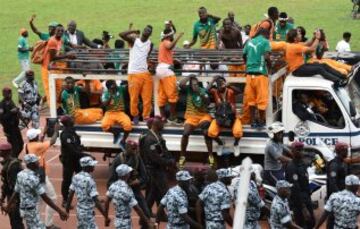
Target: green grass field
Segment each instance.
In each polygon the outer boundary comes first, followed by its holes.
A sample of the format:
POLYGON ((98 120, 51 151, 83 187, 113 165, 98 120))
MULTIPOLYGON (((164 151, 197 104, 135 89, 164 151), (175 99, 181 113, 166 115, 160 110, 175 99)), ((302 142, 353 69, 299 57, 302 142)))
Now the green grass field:
MULTIPOLYGON (((117 36, 118 32, 127 29, 129 22, 133 22, 135 28, 142 29, 147 23, 154 26, 152 41, 157 44, 159 40, 159 35, 163 27, 164 20, 172 19, 176 26, 177 30, 185 32, 183 39, 191 40, 192 24, 198 19, 197 9, 200 5, 208 8, 209 13, 220 16, 224 18, 229 10, 235 11, 237 21, 243 24, 253 24, 262 19, 264 14, 269 6, 274 5, 278 7, 280 11, 285 11, 295 19, 295 24, 304 26, 310 32, 317 28, 323 28, 327 35, 332 50, 344 31, 351 31, 353 35, 351 44, 353 50, 360 50, 360 32, 358 20, 353 20, 350 16, 352 5, 350 0, 251 0, 166 0, 86 0, 75 1, 71 0, 13 0, 0 0, 1 11, 0 18, 0 30, 2 34, 0 38, 0 75, 1 79, 0 86, 10 85, 12 79, 19 73, 20 67, 17 60, 17 53, 16 49, 19 28, 24 27, 30 30, 28 22, 32 14, 37 14, 35 25, 42 31, 46 32, 48 23, 54 20, 66 25, 69 20, 76 20, 79 28, 90 38, 101 37, 102 30, 106 30, 117 36)), ((30 43, 34 44, 39 38, 30 31, 30 43)), ((39 66, 33 66, 39 79, 39 66)))

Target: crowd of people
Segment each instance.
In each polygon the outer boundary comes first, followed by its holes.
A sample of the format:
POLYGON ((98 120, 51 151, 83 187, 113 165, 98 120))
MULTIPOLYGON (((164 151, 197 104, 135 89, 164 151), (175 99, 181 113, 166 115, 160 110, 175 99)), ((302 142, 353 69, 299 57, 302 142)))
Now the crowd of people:
MULTIPOLYGON (((178 83, 174 67, 177 61, 174 55, 174 49, 184 34, 178 32, 171 20, 165 22, 158 51, 157 66, 149 62, 149 56, 154 48, 151 39, 153 28, 148 24, 141 33, 130 25, 128 30, 119 34, 121 40, 115 40, 115 48, 123 48, 126 41, 129 47, 129 60, 126 64, 128 78, 126 83, 119 84, 116 80, 85 80, 77 81, 71 76, 56 81, 57 104, 62 130, 59 135, 59 123, 53 127, 46 125, 44 132, 40 130, 40 107, 49 100, 49 72, 64 73, 61 69, 71 68, 72 60, 77 58, 76 50, 86 47, 97 49, 109 49, 111 36, 105 30, 102 38, 91 41, 77 27, 76 21, 69 21, 66 31, 60 23, 50 22, 48 33, 40 32, 34 24, 35 14, 30 19, 30 28, 42 41, 31 47, 28 42, 28 31, 21 28, 18 46, 18 57, 22 72, 12 81, 19 94, 19 107, 12 99, 12 89, 8 87, 3 88, 3 99, 0 103, 0 120, 8 142, 0 145, 0 155, 3 159, 1 209, 8 213, 12 228, 24 228, 23 219, 28 228, 58 228, 53 221, 54 212, 58 212, 62 220, 67 220, 75 194, 77 198, 76 210, 79 228, 97 228, 94 213, 95 206, 104 217, 106 227, 110 224, 109 206, 112 201, 115 207, 114 222, 116 228, 131 228, 131 209, 135 210, 140 217, 141 228, 153 228, 162 221, 167 221, 167 228, 223 228, 234 223, 230 209, 236 208, 236 198, 242 194, 236 188, 232 194, 227 187, 235 175, 230 168, 218 168, 213 153, 213 140, 217 143, 217 155, 222 156, 224 147, 220 132, 230 127, 234 138, 234 156, 240 156, 240 143, 243 132, 243 123, 249 123, 252 128, 265 128, 267 107, 269 102, 269 76, 271 64, 270 51, 283 51, 288 72, 298 76, 320 74, 329 79, 341 84, 352 70, 351 66, 323 57, 324 52, 330 49, 323 29, 316 29, 312 38, 307 38, 305 29, 301 26, 295 27, 293 18, 273 7, 269 8, 265 19, 254 25, 241 26, 235 19, 234 13, 230 11, 222 23, 222 28, 216 28, 222 18, 208 13, 206 7, 199 7, 199 20, 194 23, 192 40, 184 42, 184 48, 189 49, 199 41, 201 49, 242 50, 244 64, 230 64, 225 66, 232 77, 247 77, 244 89, 228 83, 224 75, 215 75, 205 87, 193 73, 178 83), (115 144, 119 144, 122 150, 112 162, 105 201, 101 202, 92 174, 98 161, 85 153, 75 129, 75 124, 91 124, 99 121, 103 131, 113 133, 115 144), (185 170, 186 154, 190 136, 195 129, 201 129, 207 149, 210 168, 202 182, 185 170), (56 191, 47 175, 49 167, 45 159, 46 153, 59 137, 61 144, 61 161, 63 165, 62 198, 62 208, 56 205, 56 191), (167 149, 166 142, 161 133, 165 123, 184 126, 178 163, 173 155, 167 149), (41 66, 41 77, 46 96, 40 96, 39 88, 30 65, 30 51, 41 66), (153 77, 159 78, 158 103, 160 116, 152 116, 153 77), (133 128, 141 120, 145 121, 148 127, 137 142, 127 139, 133 128), (185 95, 186 110, 183 120, 177 116, 177 105, 181 92, 185 95), (38 204, 41 198, 47 205, 44 224, 40 218, 38 204), (237 112, 238 94, 243 94, 243 115, 237 112), (211 100, 215 105, 216 111, 213 116, 207 109, 211 100), (23 151, 26 168, 22 169, 19 154, 23 151), (175 173, 176 184, 172 186, 168 179, 175 173), (20 132, 27 127, 25 145, 20 132), (52 133, 51 139, 45 140, 45 133, 52 133), (157 212, 151 212, 156 202, 157 212), (88 105, 83 106, 85 96, 88 105), (126 108, 129 99, 129 113, 126 108), (243 117, 249 116, 248 122, 243 117)), ((276 122, 267 128, 270 139, 265 147, 264 168, 264 181, 278 189, 270 207, 266 206, 259 193, 255 175, 251 177, 244 228, 260 228, 259 221, 262 217, 269 217, 270 228, 319 228, 327 217, 329 228, 356 228, 356 217, 360 212, 359 198, 356 194, 360 184, 359 178, 348 173, 346 164, 358 162, 347 158, 348 145, 338 142, 335 148, 336 157, 327 164, 327 182, 328 198, 323 215, 317 223, 314 216, 306 164, 303 159, 304 145, 299 141, 287 146, 283 145, 284 126, 276 122)), ((307 112, 309 103, 300 93, 297 98, 300 104, 296 114, 302 120, 317 119, 307 112)), ((338 52, 350 52, 350 32, 345 32, 342 40, 335 46, 338 52)), ((121 63, 110 67, 122 70, 121 63)))

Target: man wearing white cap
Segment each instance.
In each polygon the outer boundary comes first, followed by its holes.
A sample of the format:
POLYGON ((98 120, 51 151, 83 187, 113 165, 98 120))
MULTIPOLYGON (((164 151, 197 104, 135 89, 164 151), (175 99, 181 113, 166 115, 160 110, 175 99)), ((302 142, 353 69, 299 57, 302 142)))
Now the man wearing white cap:
POLYGON ((292 222, 292 218, 289 206, 288 199, 288 198, 290 194, 290 189, 293 185, 284 180, 279 180, 276 184, 277 194, 274 198, 271 205, 270 216, 270 221, 269 221, 271 229, 286 229, 284 228, 302 229, 299 226, 292 222))
MULTIPOLYGON (((214 182, 206 186, 199 196, 199 199, 196 206, 197 212, 201 212, 201 207, 204 208, 206 228, 209 229, 213 228, 222 229, 226 229, 226 223, 230 226, 232 226, 233 222, 232 218, 229 212, 231 205, 232 199, 227 187, 231 183, 232 173, 230 169, 226 169, 218 169, 216 172, 218 179, 214 182)), ((199 215, 198 217, 198 223, 199 221, 199 215)))
POLYGON ((32 154, 28 154, 24 156, 24 161, 27 168, 22 171, 18 173, 13 195, 11 197, 5 209, 8 212, 12 210, 11 208, 18 194, 20 198, 20 213, 22 217, 26 222, 27 228, 32 229, 34 228, 39 229, 43 229, 47 228, 43 222, 41 222, 39 210, 37 206, 40 197, 52 208, 59 213, 62 220, 66 220, 68 218, 68 214, 58 207, 48 196, 45 192, 44 186, 41 184, 40 179, 37 173, 39 166, 39 159, 36 155, 32 154))
POLYGON ((324 208, 325 210, 315 228, 319 228, 326 219, 331 213, 333 214, 335 219, 334 222, 334 229, 346 228, 350 229, 354 229, 358 228, 357 225, 357 219, 360 214, 360 199, 357 195, 358 190, 360 185, 360 181, 358 177, 354 175, 348 175, 345 180, 346 189, 342 191, 334 193, 328 199, 324 208))
MULTIPOLYGON (((40 129, 28 129, 26 134, 29 142, 25 144, 25 150, 26 154, 32 154, 36 155, 39 159, 39 171, 41 171, 40 181, 44 186, 46 193, 53 202, 56 202, 57 196, 53 185, 47 175, 48 171, 45 158, 49 148, 54 145, 58 136, 58 131, 60 126, 56 123, 55 128, 53 135, 50 140, 40 141, 40 137, 41 131, 40 129)), ((49 228, 59 228, 54 225, 53 219, 55 211, 47 205, 45 209, 45 225, 49 228)), ((47 127, 44 128, 47 129, 47 127)))
POLYGON ((114 204, 115 208, 115 219, 114 224, 116 229, 132 229, 131 220, 131 210, 133 207, 143 221, 146 222, 149 228, 153 228, 153 222, 147 217, 139 206, 136 200, 133 192, 127 182, 130 177, 133 170, 132 167, 125 164, 122 164, 116 167, 116 172, 119 178, 119 179, 110 186, 106 194, 105 207, 105 219, 108 215, 110 201, 112 200, 114 204))
POLYGON ((70 190, 68 200, 66 207, 66 212, 69 213, 71 204, 73 197, 76 192, 77 198, 77 217, 78 221, 77 228, 80 229, 96 229, 98 228, 95 221, 94 207, 96 207, 102 214, 105 218, 105 223, 108 225, 110 221, 106 215, 105 211, 98 198, 98 194, 95 182, 90 173, 93 173, 97 161, 90 157, 88 156, 80 158, 80 166, 82 167, 82 171, 77 174, 73 177, 72 182, 69 188, 70 190))
POLYGON ((182 170, 176 173, 176 179, 178 183, 175 187, 171 188, 162 199, 158 208, 157 215, 157 221, 160 222, 159 217, 165 207, 167 211, 167 216, 168 220, 167 229, 190 229, 190 226, 194 228, 200 228, 198 229, 204 228, 192 219, 190 217, 188 214, 188 210, 189 204, 187 193, 190 185, 190 181, 193 177, 189 173, 188 171, 182 170))
POLYGON ((275 122, 268 127, 268 135, 270 138, 266 145, 265 149, 264 164, 264 180, 270 185, 275 186, 277 181, 285 179, 284 169, 282 164, 292 161, 290 160, 292 159, 284 155, 284 151, 287 151, 283 143, 283 138, 285 129, 282 123, 278 122, 275 122))

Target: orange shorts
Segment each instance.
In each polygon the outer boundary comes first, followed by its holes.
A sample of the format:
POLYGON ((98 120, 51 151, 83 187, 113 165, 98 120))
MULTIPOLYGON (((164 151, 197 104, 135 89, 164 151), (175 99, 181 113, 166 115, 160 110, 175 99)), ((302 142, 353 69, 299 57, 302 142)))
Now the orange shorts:
MULTIPOLYGON (((243 65, 228 65, 228 70, 231 71, 243 71, 245 72, 246 67, 245 64, 241 64, 243 65)), ((232 77, 246 77, 246 74, 245 73, 230 73, 229 76, 232 77)))
POLYGON ((163 78, 159 80, 158 99, 158 106, 161 107, 165 106, 167 102, 172 103, 176 103, 178 100, 177 83, 176 76, 168 76, 163 78))
POLYGON ((86 109, 76 109, 74 115, 74 122, 77 124, 91 124, 96 122, 97 121, 101 120, 102 116, 103 118, 103 113, 102 109, 98 108, 90 108, 86 109))
POLYGON ((212 121, 212 117, 208 114, 191 115, 185 114, 185 124, 188 124, 196 127, 200 124, 204 122, 210 122, 212 121))
POLYGON ((247 75, 246 80, 246 84, 244 92, 244 101, 246 101, 249 106, 255 106, 260 110, 266 110, 268 103, 268 102, 269 80, 267 76, 261 75, 247 75))
POLYGON ((124 130, 125 131, 130 131, 132 130, 132 126, 131 121, 128 115, 125 113, 121 111, 107 111, 104 116, 102 120, 101 126, 104 131, 110 131, 108 130, 116 124, 119 124, 124 130))
MULTIPOLYGON (((243 131, 242 124, 240 118, 237 117, 234 122, 232 128, 232 133, 235 138, 241 138, 243 135, 243 131)), ((208 136, 212 138, 214 138, 218 137, 222 129, 217 123, 216 119, 212 120, 211 124, 209 127, 208 132, 208 136)))

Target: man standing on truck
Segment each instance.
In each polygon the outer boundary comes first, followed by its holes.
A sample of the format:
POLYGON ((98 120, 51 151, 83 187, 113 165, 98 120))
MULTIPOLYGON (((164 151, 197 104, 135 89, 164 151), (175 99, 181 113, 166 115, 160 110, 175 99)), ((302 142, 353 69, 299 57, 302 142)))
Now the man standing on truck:
POLYGON ((198 36, 200 40, 200 47, 203 49, 213 49, 217 48, 217 41, 216 26, 218 22, 219 22, 221 18, 213 15, 208 14, 207 10, 205 7, 201 7, 198 9, 199 21, 195 22, 193 29, 193 36, 192 40, 189 45, 189 47, 191 47, 196 43, 198 36))
POLYGON ((150 38, 153 29, 151 25, 147 25, 144 29, 142 33, 140 38, 135 37, 131 34, 137 33, 141 33, 137 30, 130 30, 123 32, 119 34, 121 38, 128 42, 131 47, 129 53, 128 76, 128 80, 130 100, 130 111, 133 118, 133 122, 136 126, 139 121, 139 109, 138 111, 139 95, 142 99, 143 107, 142 117, 144 120, 149 119, 152 107, 153 79, 148 69, 148 57, 152 50, 153 45, 149 38, 150 38))
POLYGON ((250 38, 254 38, 258 32, 262 29, 267 30, 269 33, 270 34, 269 39, 272 40, 272 37, 274 33, 276 21, 278 20, 279 16, 279 12, 277 7, 275 7, 273 6, 268 8, 268 11, 267 16, 269 17, 261 21, 255 25, 251 26, 250 35, 249 33, 250 38))
POLYGON ((120 130, 114 128, 114 124, 120 124, 124 132, 124 135, 120 142, 120 146, 124 147, 127 138, 129 134, 132 129, 131 121, 129 117, 125 112, 125 99, 126 87, 123 85, 117 86, 115 80, 106 80, 106 86, 107 90, 105 90, 102 96, 101 101, 102 99, 102 104, 106 111, 101 124, 103 130, 106 131, 112 132, 114 136, 114 144, 118 143, 120 139, 120 134, 121 134, 120 130))
POLYGON ((247 42, 243 51, 243 57, 246 62, 246 85, 244 91, 244 105, 249 107, 250 112, 251 116, 251 128, 262 128, 265 126, 266 118, 266 110, 268 103, 268 98, 269 84, 268 73, 267 69, 266 62, 270 60, 270 53, 271 49, 269 39, 269 32, 264 29, 260 29, 255 37, 254 37, 247 42))
POLYGON ((279 41, 285 41, 286 39, 286 35, 290 29, 294 29, 294 25, 287 21, 289 20, 289 19, 286 12, 281 12, 279 16, 279 19, 277 24, 276 25, 274 33, 274 40, 279 41))
POLYGON ((195 75, 191 75, 180 82, 180 88, 186 91, 187 97, 185 117, 185 121, 183 134, 181 140, 181 148, 179 162, 179 167, 183 168, 186 160, 185 156, 190 134, 197 128, 200 128, 203 134, 207 148, 208 152, 208 160, 210 166, 213 167, 215 166, 215 158, 213 157, 212 144, 212 139, 208 135, 208 129, 212 120, 212 118, 208 112, 207 108, 209 101, 209 97, 205 89, 199 86, 199 82, 195 75), (190 85, 185 85, 188 81, 190 85))
POLYGON ((218 156, 221 156, 224 145, 223 141, 219 137, 222 128, 231 128, 234 139, 234 155, 239 157, 240 153, 240 148, 239 141, 243 135, 243 131, 242 124, 240 118, 236 112, 236 102, 235 97, 238 91, 236 88, 226 85, 226 80, 222 77, 215 77, 209 84, 208 88, 208 92, 211 94, 215 101, 216 107, 215 119, 211 121, 208 131, 208 136, 215 140, 219 144, 217 152, 218 156))
POLYGON ((103 114, 102 109, 98 108, 94 108, 80 109, 80 95, 81 91, 88 91, 81 87, 75 85, 75 80, 71 76, 65 77, 65 87, 62 92, 61 97, 62 107, 66 115, 71 115, 74 119, 75 124, 90 124, 94 123, 102 118, 103 114))
POLYGON ((283 138, 285 129, 282 123, 278 122, 275 122, 268 127, 268 134, 270 138, 267 143, 265 148, 264 163, 264 182, 265 182, 272 186, 275 186, 277 181, 285 179, 284 168, 283 170, 283 165, 291 161, 291 157, 285 156, 285 154, 288 150, 283 143, 283 138))

